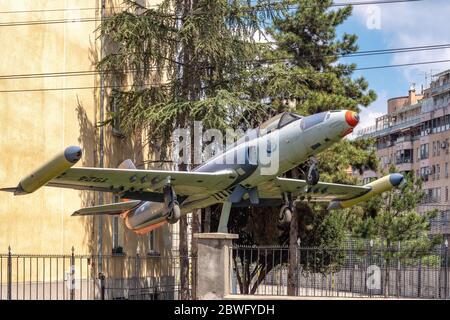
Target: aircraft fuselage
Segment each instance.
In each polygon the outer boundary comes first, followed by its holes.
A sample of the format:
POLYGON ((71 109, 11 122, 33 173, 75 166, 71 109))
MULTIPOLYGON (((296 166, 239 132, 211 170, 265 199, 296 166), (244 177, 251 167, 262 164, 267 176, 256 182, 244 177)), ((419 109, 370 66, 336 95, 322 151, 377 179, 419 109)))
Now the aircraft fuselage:
MULTIPOLYGON (((238 173, 238 178, 225 190, 217 194, 191 196, 183 200, 180 204, 182 215, 195 209, 201 208, 226 201, 235 187, 239 185, 244 189, 257 191, 258 185, 275 178, 305 162, 311 157, 319 153, 349 134, 358 123, 359 119, 358 114, 343 109, 343 111, 330 111, 303 117, 287 113, 283 117, 273 118, 258 128, 249 132, 242 141, 224 152, 210 159, 205 163, 194 170, 198 172, 216 172, 221 170, 230 169, 238 173)), ((141 205, 127 213, 123 216, 128 227, 138 233, 145 233, 163 224, 166 220, 167 210, 164 203, 157 202, 143 201, 141 205)))

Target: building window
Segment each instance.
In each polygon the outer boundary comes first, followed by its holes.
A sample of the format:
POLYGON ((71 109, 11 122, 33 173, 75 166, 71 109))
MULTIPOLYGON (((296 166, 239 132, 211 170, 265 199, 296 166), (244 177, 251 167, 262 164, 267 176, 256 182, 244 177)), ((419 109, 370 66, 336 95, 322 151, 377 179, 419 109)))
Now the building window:
POLYGON ((432 154, 433 157, 437 156, 436 155, 436 143, 437 142, 433 141, 432 154))
POLYGON ((449 192, 448 187, 445 187, 445 202, 448 202, 449 198, 449 192))
POLYGON ((157 252, 156 241, 156 230, 154 230, 148 233, 148 253, 152 254, 157 252))
POLYGON ((445 164, 445 178, 448 178, 449 176, 449 165, 447 161, 445 164))
POLYGON ((420 147, 420 159, 428 159, 429 155, 429 145, 428 143, 426 144, 422 144, 420 147))
POLYGON ((441 144, 439 140, 438 140, 436 144, 437 146, 437 153, 436 151, 438 158, 440 155, 441 144))
POLYGON ((413 150, 411 149, 404 149, 406 150, 402 150, 396 151, 396 164, 408 163, 412 163, 413 161, 413 150))
POLYGON ((426 167, 424 167, 420 168, 420 177, 424 182, 428 181, 428 179, 430 172, 430 167, 428 166, 426 167))
MULTIPOLYGON (((120 244, 120 236, 119 223, 120 223, 118 215, 114 215, 113 217, 112 215, 112 254, 121 254, 123 253, 123 249, 121 245, 120 244)), ((114 195, 113 201, 116 203, 120 202, 120 198, 118 195, 114 195)))
POLYGON ((425 189, 424 192, 425 193, 422 203, 440 203, 441 201, 441 188, 432 188, 428 189, 425 189))
POLYGON ((113 253, 119 253, 117 252, 116 252, 120 246, 119 245, 119 217, 117 216, 113 216, 112 225, 112 247, 113 253))

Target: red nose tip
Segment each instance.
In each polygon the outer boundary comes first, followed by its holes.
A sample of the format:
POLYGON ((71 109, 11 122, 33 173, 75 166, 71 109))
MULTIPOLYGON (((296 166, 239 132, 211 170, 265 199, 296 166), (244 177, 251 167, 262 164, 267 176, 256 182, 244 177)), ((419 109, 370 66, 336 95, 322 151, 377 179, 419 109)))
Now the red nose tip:
POLYGON ((351 111, 347 111, 345 115, 345 119, 349 126, 354 127, 359 123, 359 115, 355 112, 351 111))

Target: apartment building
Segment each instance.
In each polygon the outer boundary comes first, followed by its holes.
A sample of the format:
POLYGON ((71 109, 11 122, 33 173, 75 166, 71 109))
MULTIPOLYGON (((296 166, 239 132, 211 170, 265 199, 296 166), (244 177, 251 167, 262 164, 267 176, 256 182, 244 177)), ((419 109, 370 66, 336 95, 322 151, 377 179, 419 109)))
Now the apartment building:
MULTIPOLYGON (((376 147, 380 162, 382 171, 387 171, 390 165, 395 165, 400 172, 411 173, 423 180, 423 187, 425 194, 423 202, 418 208, 418 212, 435 208, 441 212, 433 225, 432 232, 449 234, 450 204, 449 194, 450 180, 449 172, 450 160, 450 69, 435 75, 429 87, 419 94, 413 86, 409 89, 407 96, 397 97, 387 100, 388 113, 378 118, 374 126, 360 130, 356 133, 357 137, 371 137, 376 139, 376 147)), ((364 173, 363 180, 373 179, 377 174, 368 171, 364 173)))

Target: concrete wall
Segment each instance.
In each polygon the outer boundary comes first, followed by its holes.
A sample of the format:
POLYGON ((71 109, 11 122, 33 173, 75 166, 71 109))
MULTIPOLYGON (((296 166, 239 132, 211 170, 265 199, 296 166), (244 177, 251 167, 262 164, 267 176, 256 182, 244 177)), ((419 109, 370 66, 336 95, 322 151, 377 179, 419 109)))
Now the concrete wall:
MULTIPOLYGON (((18 79, 0 79, 0 126, 2 134, 0 140, 0 187, 15 187, 19 179, 68 145, 80 145, 85 153, 77 166, 99 166, 99 130, 96 126, 99 120, 99 75, 92 75, 18 79), (73 88, 69 90, 4 92, 14 90, 31 90, 44 88, 73 88)), ((11 0, 4 0, 1 5, 1 11, 19 11, 63 9, 67 10, 48 12, 33 12, 2 14, 2 23, 27 21, 68 19, 73 21, 66 23, 51 23, 14 26, 1 26, 0 41, 3 45, 0 63, 0 75, 80 71, 95 70, 94 66, 100 57, 100 43, 96 29, 99 25, 101 0, 82 0, 48 1, 40 0, 22 2, 11 0), (76 21, 80 18, 94 21, 76 21)), ((78 254, 97 253, 99 217, 73 218, 69 215, 78 208, 97 204, 97 193, 53 188, 43 188, 30 195, 15 197, 7 193, 0 193, 0 252, 6 252, 9 244, 15 253, 69 253, 73 245, 78 254)), ((142 139, 134 137, 122 139, 112 135, 109 127, 105 129, 105 166, 115 167, 126 158, 132 158, 140 168, 149 167, 144 162, 153 156, 150 151, 143 148, 142 139)), ((121 221, 119 241, 127 254, 134 254, 139 244, 141 254, 147 250, 148 236, 136 236, 126 230, 121 221)), ((103 253, 111 253, 112 218, 106 216, 103 220, 103 253)), ((157 245, 161 251, 171 247, 168 226, 157 232, 157 245)), ((122 2, 106 0, 107 6, 118 8, 122 2)), ((108 107, 108 97, 105 101, 106 112, 108 107)), ((105 202, 113 200, 107 196, 105 202)))

